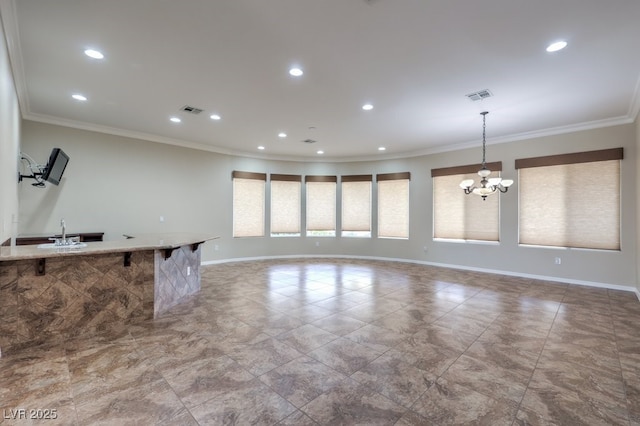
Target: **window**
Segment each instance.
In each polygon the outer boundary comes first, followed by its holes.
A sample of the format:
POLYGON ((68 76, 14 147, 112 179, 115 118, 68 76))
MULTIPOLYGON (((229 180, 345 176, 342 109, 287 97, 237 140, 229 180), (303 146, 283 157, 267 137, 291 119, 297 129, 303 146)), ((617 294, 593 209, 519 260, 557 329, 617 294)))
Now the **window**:
POLYGON ((301 208, 301 176, 297 175, 293 175, 271 174, 271 231, 271 236, 300 236, 301 208))
POLYGON ((336 190, 337 180, 336 176, 305 176, 306 190, 306 236, 336 236, 336 190))
POLYGON ((232 173, 233 181, 233 237, 260 237, 264 236, 265 220, 265 192, 266 174, 235 171, 232 173))
POLYGON ((620 250, 620 164, 623 157, 623 148, 515 160, 519 172, 519 244, 617 250, 620 250))
MULTIPOLYGON (((480 241, 499 241, 499 193, 489 195, 485 200, 474 194, 466 195, 459 185, 463 179, 474 179, 477 183, 479 179, 477 172, 482 166, 474 165, 436 169, 432 169, 433 185, 433 220, 434 238, 441 239, 471 240, 480 241)), ((501 162, 486 164, 492 172, 491 177, 498 177, 502 168, 501 162)))
POLYGON ((408 239, 409 235, 409 192, 410 172, 405 173, 377 174, 378 200, 378 237, 383 238, 401 238, 408 239))
POLYGON ((342 230, 341 235, 345 237, 371 237, 371 195, 372 175, 354 175, 352 176, 342 176, 342 183, 341 187, 342 191, 342 230))

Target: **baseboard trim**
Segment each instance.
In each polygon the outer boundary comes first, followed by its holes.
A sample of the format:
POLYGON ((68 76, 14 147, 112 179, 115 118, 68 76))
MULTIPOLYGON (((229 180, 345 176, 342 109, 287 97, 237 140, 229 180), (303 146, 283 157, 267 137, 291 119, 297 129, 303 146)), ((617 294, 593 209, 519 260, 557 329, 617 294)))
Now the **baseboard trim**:
POLYGON ((450 264, 409 259, 369 256, 341 255, 283 255, 281 256, 265 256, 234 258, 200 262, 202 266, 228 263, 269 260, 286 259, 301 259, 324 258, 349 259, 374 260, 417 264, 440 267, 451 269, 465 270, 477 272, 496 274, 515 277, 541 280, 553 282, 624 291, 634 292, 640 302, 640 290, 634 286, 630 286, 573 279, 533 274, 521 273, 517 272, 450 264))

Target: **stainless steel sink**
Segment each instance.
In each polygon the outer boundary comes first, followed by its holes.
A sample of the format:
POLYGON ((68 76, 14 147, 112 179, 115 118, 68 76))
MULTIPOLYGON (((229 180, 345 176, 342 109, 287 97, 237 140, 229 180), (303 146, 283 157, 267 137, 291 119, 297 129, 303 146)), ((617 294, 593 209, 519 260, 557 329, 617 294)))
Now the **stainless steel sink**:
POLYGON ((77 249, 85 247, 87 247, 87 243, 76 243, 64 245, 57 245, 54 243, 46 243, 44 244, 39 244, 36 248, 43 249, 48 249, 52 248, 63 249, 77 249))

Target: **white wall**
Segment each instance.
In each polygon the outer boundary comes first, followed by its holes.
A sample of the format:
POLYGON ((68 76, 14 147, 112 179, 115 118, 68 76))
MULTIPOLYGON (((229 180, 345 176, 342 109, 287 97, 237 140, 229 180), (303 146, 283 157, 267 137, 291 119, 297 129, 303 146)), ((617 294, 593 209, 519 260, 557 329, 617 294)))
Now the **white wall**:
POLYGON ((633 124, 490 146, 486 149, 489 161, 503 160, 503 176, 515 178, 516 183, 509 193, 501 195, 501 244, 433 242, 432 237, 432 192, 431 169, 480 162, 481 147, 406 159, 371 162, 333 163, 308 163, 264 160, 223 155, 33 122, 25 121, 23 125, 23 149, 38 160, 45 161, 52 147, 62 147, 71 159, 61 185, 38 189, 23 183, 20 189, 20 232, 24 234, 58 231, 59 218, 66 218, 69 231, 105 231, 107 239, 120 238, 122 233, 177 231, 194 231, 218 234, 222 239, 204 245, 203 261, 252 257, 298 255, 336 255, 394 258, 544 277, 562 280, 634 287, 636 282, 636 171, 636 128, 633 124), (311 174, 369 174, 409 171, 411 175, 411 238, 407 240, 336 238, 232 238, 231 174, 233 170, 274 173, 311 174), (517 175, 513 162, 517 158, 608 148, 625 147, 625 159, 622 164, 622 249, 618 252, 591 250, 519 247, 517 231, 518 211, 517 175), (554 257, 562 257, 562 265, 554 265, 554 257), (159 215, 165 216, 165 222, 160 224, 159 215))
POLYGON ((14 219, 18 217, 18 187, 17 182, 19 146, 20 140, 20 114, 17 96, 8 57, 8 51, 1 20, 0 21, 0 244, 11 238, 17 228, 14 224, 14 219))

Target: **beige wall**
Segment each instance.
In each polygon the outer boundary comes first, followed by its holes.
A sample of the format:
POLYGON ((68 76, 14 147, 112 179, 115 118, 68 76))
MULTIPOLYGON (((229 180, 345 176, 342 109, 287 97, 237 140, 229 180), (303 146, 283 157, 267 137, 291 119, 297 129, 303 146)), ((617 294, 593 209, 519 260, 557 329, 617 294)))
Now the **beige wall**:
POLYGON ((127 138, 26 121, 23 125, 23 149, 37 159, 45 159, 53 146, 59 146, 69 154, 71 159, 61 185, 38 189, 24 183, 20 185, 20 231, 24 234, 58 231, 60 218, 65 217, 69 231, 105 231, 107 239, 118 239, 124 233, 191 231, 212 233, 221 236, 219 240, 205 244, 202 256, 204 262, 241 258, 277 256, 321 255, 361 256, 392 258, 577 282, 632 287, 636 285, 636 192, 639 185, 636 180, 636 125, 632 124, 490 146, 487 150, 488 161, 503 160, 503 176, 515 178, 516 183, 510 192, 501 196, 501 243, 497 245, 466 243, 434 242, 432 238, 432 193, 431 168, 477 163, 481 155, 481 147, 406 159, 369 162, 334 163, 310 163, 277 161, 222 155, 127 138), (351 174, 411 171, 410 240, 335 238, 232 238, 231 174, 233 170, 276 173, 317 174, 351 174), (520 247, 517 242, 518 205, 517 174, 513 166, 516 158, 616 147, 626 149, 622 166, 622 250, 618 252, 587 250, 520 247), (562 257, 562 265, 554 265, 554 257, 562 257))
POLYGON ((9 63, 7 47, 2 26, 2 22, 0 19, 0 244, 12 237, 17 227, 14 223, 18 216, 18 187, 17 182, 19 146, 20 140, 20 114, 16 92, 9 63))

